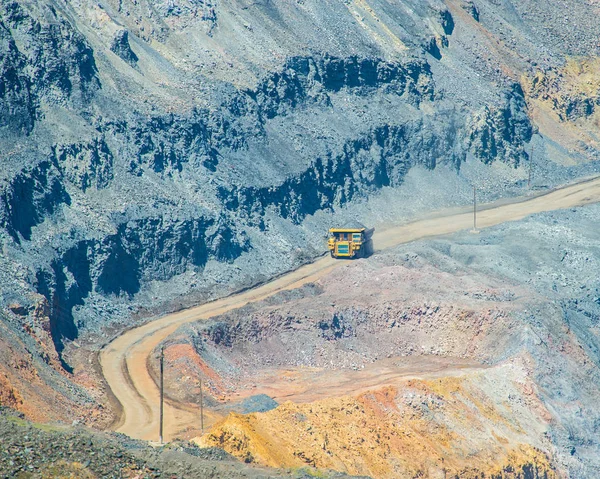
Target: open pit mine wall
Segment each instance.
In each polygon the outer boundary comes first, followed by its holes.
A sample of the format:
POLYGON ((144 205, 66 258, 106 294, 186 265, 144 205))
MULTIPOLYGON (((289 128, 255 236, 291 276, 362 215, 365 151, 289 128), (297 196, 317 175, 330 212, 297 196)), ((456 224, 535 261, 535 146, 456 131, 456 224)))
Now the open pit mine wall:
MULTIPOLYGON (((86 2, 39 1, 35 2, 2 2, 0 9, 0 140, 3 150, 0 196, 0 223, 4 260, 3 302, 20 304, 31 313, 43 302, 47 303, 50 335, 59 353, 66 339, 76 339, 80 330, 129 312, 124 305, 153 281, 167 282, 189 270, 201 274, 208 262, 235 264, 244 256, 255 255, 257 273, 271 274, 291 266, 289 249, 303 244, 296 237, 307 216, 368 197, 384 186, 400 186, 408 170, 417 164, 433 170, 440 162, 459 168, 469 152, 487 164, 499 160, 516 166, 527 158, 524 147, 533 135, 521 86, 508 78, 488 86, 492 93, 486 101, 457 108, 437 86, 431 63, 439 61, 455 27, 451 13, 439 1, 428 4, 423 22, 432 25, 415 36, 407 54, 392 56, 371 46, 356 54, 336 55, 324 48, 301 55, 291 54, 271 70, 261 70, 253 87, 235 87, 235 83, 211 79, 205 71, 196 72, 210 87, 210 92, 171 105, 148 72, 148 52, 160 57, 155 41, 167 46, 168 23, 150 35, 119 29, 112 38, 102 39, 87 26, 86 2), (131 91, 151 90, 150 100, 118 91, 117 84, 134 78, 141 82, 131 91), (276 245, 263 238, 284 238, 276 245), (19 270, 18 281, 6 271, 19 270), (277 266, 263 266, 279 258, 277 266)), ((219 31, 218 7, 203 4, 200 20, 209 35, 219 31)), ((35 322, 33 314, 24 314, 19 321, 35 322)), ((211 277, 203 277, 201 286, 210 287, 211 277)))

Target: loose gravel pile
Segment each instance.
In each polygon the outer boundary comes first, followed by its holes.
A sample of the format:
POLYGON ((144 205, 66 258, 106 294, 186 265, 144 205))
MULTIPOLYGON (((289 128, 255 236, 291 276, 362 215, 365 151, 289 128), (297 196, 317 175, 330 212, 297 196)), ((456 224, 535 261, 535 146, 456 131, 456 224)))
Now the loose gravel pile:
POLYGON ((70 472, 75 477, 95 477, 118 478, 136 476, 150 478, 162 477, 160 471, 153 467, 147 465, 145 461, 137 457, 116 439, 108 435, 93 432, 79 427, 71 428, 60 426, 36 425, 24 420, 21 416, 4 409, 0 414, 0 477, 7 479, 17 477, 28 478, 54 476, 70 472))

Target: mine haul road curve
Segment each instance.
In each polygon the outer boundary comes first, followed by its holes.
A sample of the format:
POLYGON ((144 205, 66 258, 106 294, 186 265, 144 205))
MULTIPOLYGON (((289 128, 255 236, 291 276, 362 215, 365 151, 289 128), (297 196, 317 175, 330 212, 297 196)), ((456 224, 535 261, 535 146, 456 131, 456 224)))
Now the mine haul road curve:
MULTIPOLYGON (((183 324, 216 316, 250 303, 259 301, 283 290, 293 289, 321 278, 333 269, 347 263, 323 257, 316 261, 259 286, 219 300, 167 315, 125 332, 104 347, 100 353, 100 363, 104 377, 114 396, 121 406, 119 419, 112 425, 112 429, 134 438, 154 441, 158 440, 159 406, 159 390, 148 370, 148 360, 155 347, 177 330, 183 324)), ((477 217, 477 228, 486 228, 506 222, 520 220, 531 214, 580 206, 600 202, 600 178, 592 178, 533 197, 521 197, 480 206, 477 217)), ((448 234, 471 228, 473 224, 473 213, 464 208, 459 211, 438 211, 435 215, 400 226, 376 230, 373 238, 377 251, 420 239, 448 234)), ((164 439, 169 440, 177 437, 191 425, 198 423, 199 411, 197 405, 180 403, 167 399, 164 406, 164 439)), ((208 423, 212 419, 208 411, 208 423)))

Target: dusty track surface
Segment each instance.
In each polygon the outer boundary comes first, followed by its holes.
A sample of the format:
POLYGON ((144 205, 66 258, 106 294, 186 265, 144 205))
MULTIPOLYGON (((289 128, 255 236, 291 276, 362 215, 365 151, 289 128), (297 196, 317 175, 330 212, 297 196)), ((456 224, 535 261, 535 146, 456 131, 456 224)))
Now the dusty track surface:
POLYGON ((257 381, 257 387, 250 390, 242 391, 240 397, 258 394, 266 394, 278 402, 291 401, 295 403, 307 403, 334 396, 356 395, 385 386, 397 386, 412 378, 432 378, 458 375, 486 368, 477 362, 456 358, 440 358, 433 356, 417 356, 415 357, 399 357, 382 359, 367 365, 362 370, 332 370, 300 368, 292 368, 288 370, 275 369, 257 381))
MULTIPOLYGON (((158 389, 147 368, 148 359, 154 348, 183 324, 212 317, 252 302, 258 301, 285 289, 293 289, 322 277, 343 262, 338 262, 326 257, 255 288, 220 300, 166 316, 126 332, 103 349, 100 358, 103 373, 109 386, 122 407, 122 414, 114 429, 136 438, 151 440, 158 437, 158 389)), ((485 228, 505 222, 518 220, 536 213, 600 202, 600 179, 596 178, 563 188, 532 198, 519 198, 509 203, 485 205, 478 214, 477 228, 485 228)), ((438 212, 435 216, 408 224, 387 229, 378 229, 374 237, 375 247, 379 250, 423 238, 447 234, 470 228, 473 224, 472 212, 438 212)), ((165 406, 165 438, 169 440, 179 434, 191 425, 198 422, 198 410, 192 405, 168 402, 165 406)), ((318 389, 312 391, 310 398, 303 397, 302 391, 279 399, 313 400, 318 389)), ((361 388, 386 384, 385 379, 374 384, 367 377, 358 383, 361 388)), ((396 373, 390 372, 392 378, 420 372, 411 370, 396 373)), ((348 381, 341 378, 339 386, 343 392, 348 393, 348 381)), ((320 390, 324 396, 339 393, 329 387, 320 390)), ((443 369, 461 369, 466 365, 444 365, 443 369)), ((424 367, 423 373, 428 374, 441 369, 424 367)))

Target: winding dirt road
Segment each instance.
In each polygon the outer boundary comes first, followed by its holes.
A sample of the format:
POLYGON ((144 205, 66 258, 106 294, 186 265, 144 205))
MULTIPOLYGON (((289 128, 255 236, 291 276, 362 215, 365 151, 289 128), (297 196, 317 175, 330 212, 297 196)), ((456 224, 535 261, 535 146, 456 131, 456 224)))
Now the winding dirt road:
MULTIPOLYGON (((212 317, 252 302, 256 302, 283 290, 296 288, 306 283, 315 281, 343 263, 324 256, 318 260, 260 286, 220 300, 168 315, 139 327, 127 331, 103 348, 100 355, 100 362, 105 379, 122 408, 121 418, 112 428, 134 438, 153 440, 158 439, 158 419, 159 391, 148 371, 147 364, 153 349, 183 324, 212 317)), ((600 178, 594 178, 531 198, 517 198, 508 203, 483 205, 477 216, 477 228, 485 228, 506 222, 518 220, 535 213, 568 208, 600 202, 600 178)), ((443 235, 471 228, 473 224, 472 212, 465 208, 461 211, 440 211, 434 216, 404 225, 377 231, 374 236, 374 244, 378 250, 428 237, 443 235)), ((177 436, 192 424, 198 424, 199 411, 194 405, 174 403, 168 400, 165 405, 165 439, 169 440, 177 436)))

